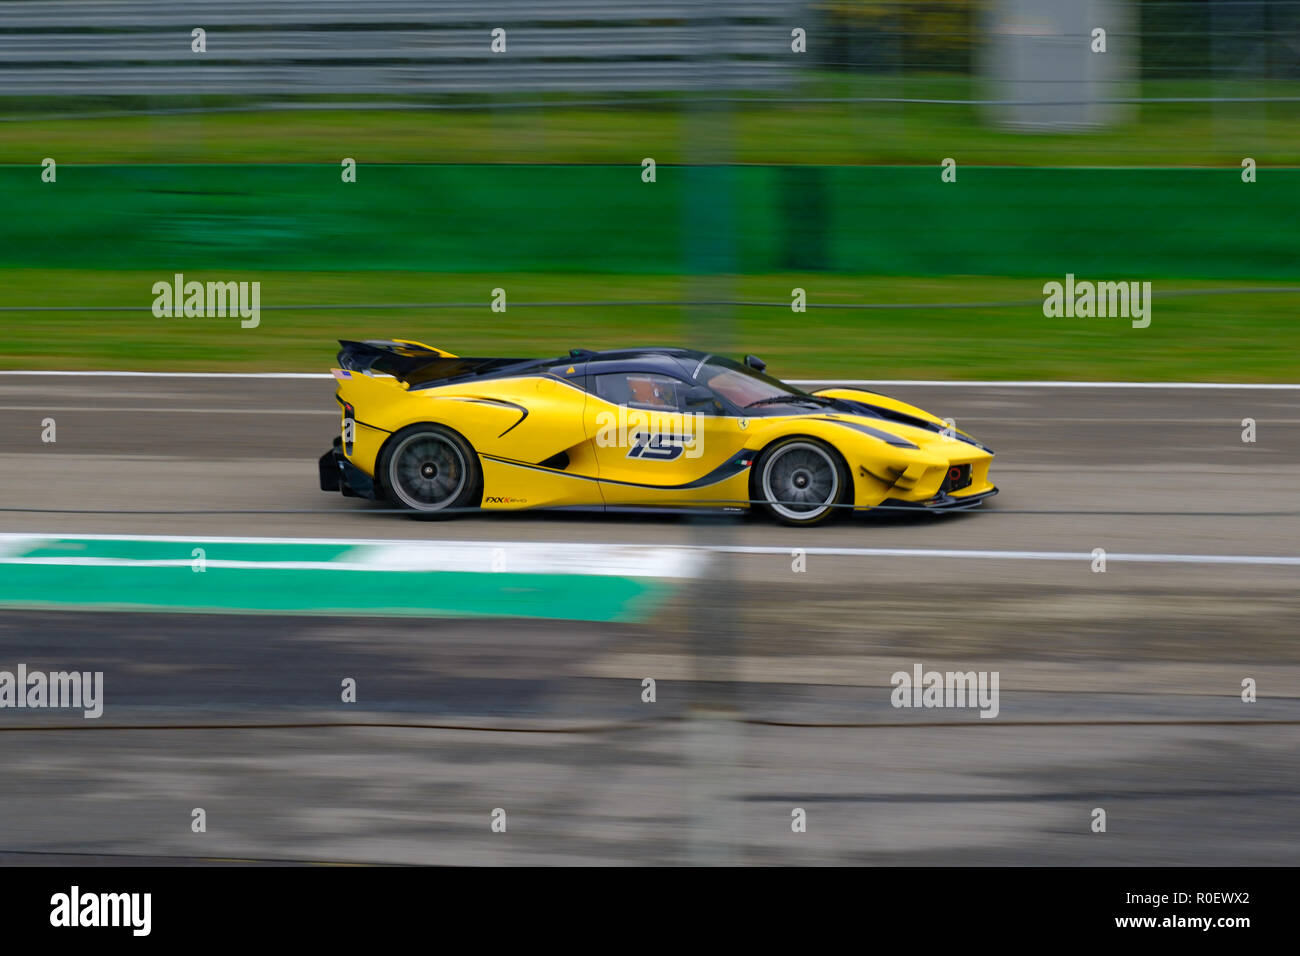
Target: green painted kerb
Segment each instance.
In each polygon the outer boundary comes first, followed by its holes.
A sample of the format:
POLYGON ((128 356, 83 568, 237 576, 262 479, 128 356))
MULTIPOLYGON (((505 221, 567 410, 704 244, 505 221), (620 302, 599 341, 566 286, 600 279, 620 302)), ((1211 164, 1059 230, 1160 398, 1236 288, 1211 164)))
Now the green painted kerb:
POLYGON ((0 605, 30 607, 60 607, 381 616, 452 617, 490 616, 602 621, 634 621, 663 594, 664 586, 652 581, 622 577, 555 574, 357 571, 211 568, 198 574, 187 567, 0 565, 0 605))
POLYGON ((170 560, 193 561, 193 548, 202 547, 207 557, 231 561, 291 562, 329 562, 346 558, 355 548, 348 544, 279 542, 239 542, 177 541, 77 538, 46 538, 21 552, 22 558, 105 558, 135 560, 170 560))
POLYGON ((565 573, 487 573, 446 570, 399 571, 328 567, 329 563, 352 560, 361 549, 331 545, 132 541, 47 538, 30 544, 0 566, 0 606, 266 613, 303 613, 346 616, 513 617, 619 622, 640 620, 668 592, 669 584, 641 577, 565 573), (191 549, 203 546, 209 559, 255 563, 250 567, 207 566, 201 572, 192 569, 191 549), (268 562, 320 562, 320 568, 291 568, 255 565, 268 562), (110 560, 124 563, 27 563, 35 559, 110 560), (152 560, 178 562, 162 567, 138 563, 152 560))

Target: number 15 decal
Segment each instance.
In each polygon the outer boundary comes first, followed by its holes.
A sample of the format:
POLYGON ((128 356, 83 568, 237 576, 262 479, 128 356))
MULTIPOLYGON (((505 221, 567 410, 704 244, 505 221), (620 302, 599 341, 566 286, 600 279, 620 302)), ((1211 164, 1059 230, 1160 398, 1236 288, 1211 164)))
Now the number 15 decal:
POLYGON ((633 441, 627 457, 658 461, 670 461, 680 457, 688 437, 671 434, 639 434, 633 435, 633 441))

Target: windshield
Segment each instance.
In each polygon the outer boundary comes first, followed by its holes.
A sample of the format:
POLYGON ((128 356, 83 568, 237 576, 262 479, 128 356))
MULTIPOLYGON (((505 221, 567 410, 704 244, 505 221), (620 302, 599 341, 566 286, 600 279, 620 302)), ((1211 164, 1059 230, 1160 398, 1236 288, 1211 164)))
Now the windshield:
POLYGON ((749 367, 725 358, 711 357, 702 365, 695 379, 710 388, 717 394, 743 409, 757 402, 773 399, 775 405, 781 398, 788 398, 793 401, 810 398, 807 394, 749 367))

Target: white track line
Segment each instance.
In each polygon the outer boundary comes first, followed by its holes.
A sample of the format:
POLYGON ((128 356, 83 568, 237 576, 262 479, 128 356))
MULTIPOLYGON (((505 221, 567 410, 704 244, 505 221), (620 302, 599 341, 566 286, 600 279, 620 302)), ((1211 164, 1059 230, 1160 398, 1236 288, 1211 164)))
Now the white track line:
POLYGON ((124 377, 184 378, 235 379, 324 379, 333 378, 331 373, 298 373, 276 372, 259 373, 249 372, 162 372, 140 371, 63 371, 27 370, 0 370, 0 376, 23 376, 124 377))
POLYGON ((817 379, 813 380, 787 380, 789 384, 800 385, 823 384, 830 382, 836 385, 927 386, 1033 388, 1088 388, 1234 390, 1300 390, 1300 384, 1248 383, 1152 382, 1038 381, 963 381, 941 380, 879 380, 817 379))
MULTIPOLYGON (((854 548, 809 547, 797 549, 809 555, 868 557, 907 557, 973 559, 1061 561, 1090 561, 1095 558, 1091 552, 1028 551, 1012 550, 972 550, 905 548, 854 548)), ((1105 551, 1106 561, 1153 563, 1169 563, 1300 566, 1300 556, 1211 555, 1199 554, 1131 553, 1105 551)), ((794 547, 742 546, 705 546, 710 551, 744 554, 790 556, 794 547)))
POLYGON ((202 559, 211 568, 412 572, 501 572, 540 574, 572 574, 670 578, 698 577, 708 553, 687 547, 668 545, 648 547, 621 543, 477 542, 408 541, 394 540, 343 543, 310 539, 290 542, 273 538, 214 539, 197 536, 188 539, 171 536, 100 536, 5 534, 0 535, 0 565, 161 568, 193 566, 194 556, 170 557, 93 556, 75 553, 75 547, 64 548, 68 553, 34 557, 25 553, 36 548, 57 548, 62 544, 74 545, 83 540, 167 543, 185 542, 184 551, 196 543, 215 553, 202 559), (222 544, 288 545, 308 548, 306 553, 287 560, 227 557, 220 554, 222 544), (333 550, 344 545, 344 552, 334 557, 313 554, 311 549, 333 550))
MULTIPOLYGON (((124 407, 106 406, 0 405, 0 411, 103 413, 189 414, 258 415, 328 415, 337 419, 340 412, 336 409, 320 408, 310 409, 248 408, 174 407, 162 406, 124 407)), ((1218 421, 1236 422, 1230 418, 1218 421)), ((1137 420, 1127 417, 1129 423, 1137 420)))
MULTIPOLYGON (((1092 552, 910 548, 878 548, 668 544, 644 547, 612 542, 576 542, 363 539, 239 537, 154 535, 0 533, 0 563, 14 563, 12 557, 22 546, 58 540, 92 540, 182 542, 190 544, 295 544, 385 548, 385 566, 410 566, 409 552, 457 551, 477 557, 498 551, 557 559, 575 555, 612 556, 625 549, 663 552, 660 556, 671 561, 685 553, 702 552, 789 556, 797 549, 809 555, 856 557, 934 558, 992 560, 1093 561, 1092 552)), ((1141 563, 1280 566, 1300 566, 1300 556, 1207 554, 1135 553, 1106 551, 1106 561, 1141 563)))
MULTIPOLYGON (((1263 390, 1300 390, 1300 384, 1254 383, 1144 382, 1042 381, 964 381, 942 380, 882 380, 821 378, 808 380, 786 380, 792 385, 905 386, 1028 388, 1108 388, 1141 389, 1263 390)), ((139 371, 64 371, 0 370, 0 376, 141 377, 163 378, 309 380, 332 379, 332 375, 328 373, 234 372, 161 372, 139 371)))
MULTIPOLYGON (((449 572, 572 575, 669 578, 692 578, 701 576, 702 553, 685 549, 639 550, 620 556, 585 549, 584 555, 567 557, 548 550, 545 554, 502 554, 496 564, 491 556, 469 556, 460 551, 429 554, 380 553, 363 556, 365 560, 307 561, 203 559, 203 566, 209 569, 346 571, 408 573, 449 572)), ((193 568, 197 559, 155 559, 68 557, 0 557, 0 567, 7 565, 106 568, 193 568)))

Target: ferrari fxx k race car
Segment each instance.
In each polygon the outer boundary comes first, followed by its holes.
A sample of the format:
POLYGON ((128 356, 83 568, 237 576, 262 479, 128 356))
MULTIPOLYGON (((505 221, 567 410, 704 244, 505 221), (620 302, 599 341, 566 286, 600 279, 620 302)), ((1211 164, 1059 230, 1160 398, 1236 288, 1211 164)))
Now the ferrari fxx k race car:
POLYGON ((836 514, 880 507, 949 510, 973 507, 998 491, 988 480, 993 451, 928 412, 874 392, 843 387, 806 392, 764 374, 765 363, 751 355, 743 361, 678 348, 641 348, 598 352, 580 349, 552 359, 466 358, 412 341, 343 341, 335 370, 342 433, 319 462, 322 490, 381 500, 414 512, 447 516, 468 511, 534 508, 759 508, 783 523, 812 526, 836 514))

